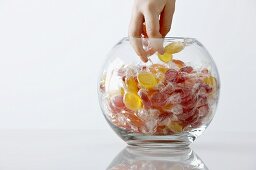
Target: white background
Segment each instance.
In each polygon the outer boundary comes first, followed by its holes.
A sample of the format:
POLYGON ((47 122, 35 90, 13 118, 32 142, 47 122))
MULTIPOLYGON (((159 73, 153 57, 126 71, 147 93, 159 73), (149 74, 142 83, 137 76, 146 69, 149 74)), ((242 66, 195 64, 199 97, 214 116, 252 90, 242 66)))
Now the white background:
MULTIPOLYGON (((126 35, 131 12, 132 0, 4 0, 0 0, 0 129, 104 129, 109 128, 102 115, 98 104, 97 93, 97 77, 108 52, 116 42, 126 35)), ((219 105, 215 118, 208 130, 216 132, 256 132, 256 75, 255 59, 256 55, 255 45, 256 35, 256 0, 195 0, 177 0, 176 9, 172 30, 169 36, 184 36, 195 37, 206 46, 214 58, 219 69, 222 84, 219 105)))

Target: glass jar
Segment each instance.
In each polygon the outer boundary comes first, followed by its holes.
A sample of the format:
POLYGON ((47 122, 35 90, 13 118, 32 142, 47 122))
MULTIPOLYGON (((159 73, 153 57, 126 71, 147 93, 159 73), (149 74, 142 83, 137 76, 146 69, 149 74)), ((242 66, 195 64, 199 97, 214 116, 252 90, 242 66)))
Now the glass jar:
POLYGON ((103 67, 98 84, 98 88, 99 100, 102 111, 107 121, 115 132, 125 141, 131 145, 150 147, 182 147, 187 146, 195 140, 206 128, 213 118, 218 101, 220 84, 217 68, 212 58, 206 49, 200 42, 193 38, 173 37, 168 37, 163 39, 145 39, 147 38, 136 39, 136 41, 142 43, 145 50, 152 50, 152 42, 162 42, 164 47, 164 54, 155 53, 148 57, 149 61, 144 63, 133 50, 129 38, 124 38, 118 43, 114 47, 110 52, 103 67))

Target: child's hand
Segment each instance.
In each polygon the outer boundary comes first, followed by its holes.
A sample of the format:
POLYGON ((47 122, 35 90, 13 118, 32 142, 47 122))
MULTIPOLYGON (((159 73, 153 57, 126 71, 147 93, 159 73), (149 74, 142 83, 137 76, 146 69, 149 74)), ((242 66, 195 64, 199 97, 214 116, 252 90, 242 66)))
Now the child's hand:
POLYGON ((162 41, 158 41, 156 40, 150 39, 150 44, 153 49, 146 51, 144 49, 140 37, 156 38, 160 38, 165 37, 170 30, 174 11, 175 9, 175 0, 135 0, 130 24, 129 33, 131 43, 134 48, 136 52, 144 62, 148 62, 147 56, 157 51, 162 54, 164 51, 162 41))

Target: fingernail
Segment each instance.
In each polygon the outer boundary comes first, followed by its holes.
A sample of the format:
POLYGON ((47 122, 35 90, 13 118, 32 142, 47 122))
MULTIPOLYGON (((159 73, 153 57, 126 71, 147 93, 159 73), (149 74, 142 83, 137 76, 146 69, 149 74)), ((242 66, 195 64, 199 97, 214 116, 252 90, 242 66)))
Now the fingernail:
POLYGON ((162 55, 164 54, 164 49, 162 48, 158 50, 158 53, 162 55))
POLYGON ((140 56, 140 59, 144 62, 146 63, 148 60, 147 56, 140 56))
POLYGON ((149 56, 153 55, 155 52, 156 51, 152 48, 148 50, 147 53, 149 56))

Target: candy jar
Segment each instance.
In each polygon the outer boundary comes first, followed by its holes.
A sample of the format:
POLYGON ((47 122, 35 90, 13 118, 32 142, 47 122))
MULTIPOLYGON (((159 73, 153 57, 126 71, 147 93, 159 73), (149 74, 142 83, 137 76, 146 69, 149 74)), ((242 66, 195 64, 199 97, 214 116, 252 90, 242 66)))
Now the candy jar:
POLYGON ((146 51, 152 49, 152 42, 163 43, 164 49, 164 53, 160 54, 156 52, 148 56, 148 62, 142 62, 132 47, 129 38, 123 38, 120 42, 116 44, 107 57, 100 76, 98 84, 98 88, 99 102, 104 116, 111 127, 120 137, 130 145, 146 147, 185 147, 192 143, 207 127, 213 119, 218 101, 220 84, 217 68, 211 56, 204 46, 197 40, 193 38, 171 37, 161 39, 153 39, 139 38, 134 41, 141 43, 146 51))

